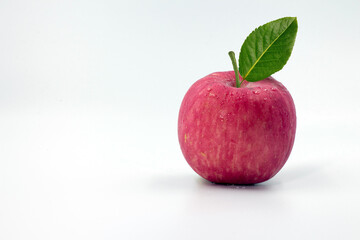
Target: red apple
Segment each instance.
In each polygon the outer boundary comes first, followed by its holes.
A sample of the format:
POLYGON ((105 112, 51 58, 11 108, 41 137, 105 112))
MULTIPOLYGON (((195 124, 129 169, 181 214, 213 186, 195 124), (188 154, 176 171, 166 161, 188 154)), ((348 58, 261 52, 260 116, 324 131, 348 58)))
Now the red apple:
POLYGON ((189 165, 202 177, 214 183, 235 184, 253 184, 263 182, 273 177, 283 167, 289 156, 293 146, 296 128, 296 114, 293 100, 289 92, 281 83, 270 77, 257 82, 248 82, 244 80, 240 88, 235 88, 235 71, 213 73, 199 80, 192 85, 186 94, 181 105, 178 122, 178 136, 182 152, 189 165))

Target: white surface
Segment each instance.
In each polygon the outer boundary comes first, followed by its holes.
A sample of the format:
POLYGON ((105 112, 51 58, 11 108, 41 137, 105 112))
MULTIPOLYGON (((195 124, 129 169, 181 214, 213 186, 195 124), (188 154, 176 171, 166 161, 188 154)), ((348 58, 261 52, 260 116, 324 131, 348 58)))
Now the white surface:
POLYGON ((358 176, 360 168, 360 105, 359 45, 360 1, 266 1, 52 1, 0 1, 0 239, 282 239, 360 239, 360 181, 358 176), (285 167, 270 181, 254 186, 224 186, 211 184, 197 176, 185 162, 177 142, 177 114, 183 95, 194 81, 212 72, 232 69, 227 53, 230 49, 238 51, 245 37, 254 27, 283 16, 298 16, 299 30, 293 54, 285 68, 273 76, 286 86, 292 94, 297 108, 298 126, 294 149, 285 167))

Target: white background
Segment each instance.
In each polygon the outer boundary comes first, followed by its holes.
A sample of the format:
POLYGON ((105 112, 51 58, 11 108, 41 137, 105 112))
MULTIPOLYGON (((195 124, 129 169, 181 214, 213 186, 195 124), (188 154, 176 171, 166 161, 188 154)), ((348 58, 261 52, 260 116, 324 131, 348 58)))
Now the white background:
POLYGON ((28 1, 0 0, 0 239, 265 239, 360 239, 360 179, 360 73, 360 1, 189 1, 28 1), (255 27, 284 16, 297 16, 299 25, 298 35, 292 56, 282 71, 272 75, 286 86, 293 96, 297 110, 298 126, 294 148, 286 165, 272 180, 255 186, 225 186, 215 185, 203 180, 188 166, 181 153, 177 138, 177 115, 183 96, 193 82, 209 73, 233 69, 227 53, 231 49, 238 53, 244 39, 255 27))

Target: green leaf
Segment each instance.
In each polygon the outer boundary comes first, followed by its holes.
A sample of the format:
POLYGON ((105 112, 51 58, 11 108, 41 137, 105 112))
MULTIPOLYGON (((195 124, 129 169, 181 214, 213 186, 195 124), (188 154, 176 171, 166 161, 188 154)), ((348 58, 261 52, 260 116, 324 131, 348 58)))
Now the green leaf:
POLYGON ((294 44, 298 27, 296 17, 285 17, 265 24, 254 30, 246 39, 241 48, 239 59, 239 71, 241 76, 246 80, 252 82, 262 80, 274 73, 282 69, 290 57, 294 44))

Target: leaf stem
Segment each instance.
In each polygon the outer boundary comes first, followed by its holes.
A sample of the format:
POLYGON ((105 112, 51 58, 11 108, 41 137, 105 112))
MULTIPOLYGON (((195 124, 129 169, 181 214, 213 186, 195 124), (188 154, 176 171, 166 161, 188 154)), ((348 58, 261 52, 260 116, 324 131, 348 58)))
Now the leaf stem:
POLYGON ((240 84, 239 77, 239 70, 237 64, 237 62, 235 58, 235 53, 232 51, 231 50, 228 54, 232 62, 233 68, 235 73, 236 85, 237 89, 238 87, 239 89, 242 82, 240 84))

